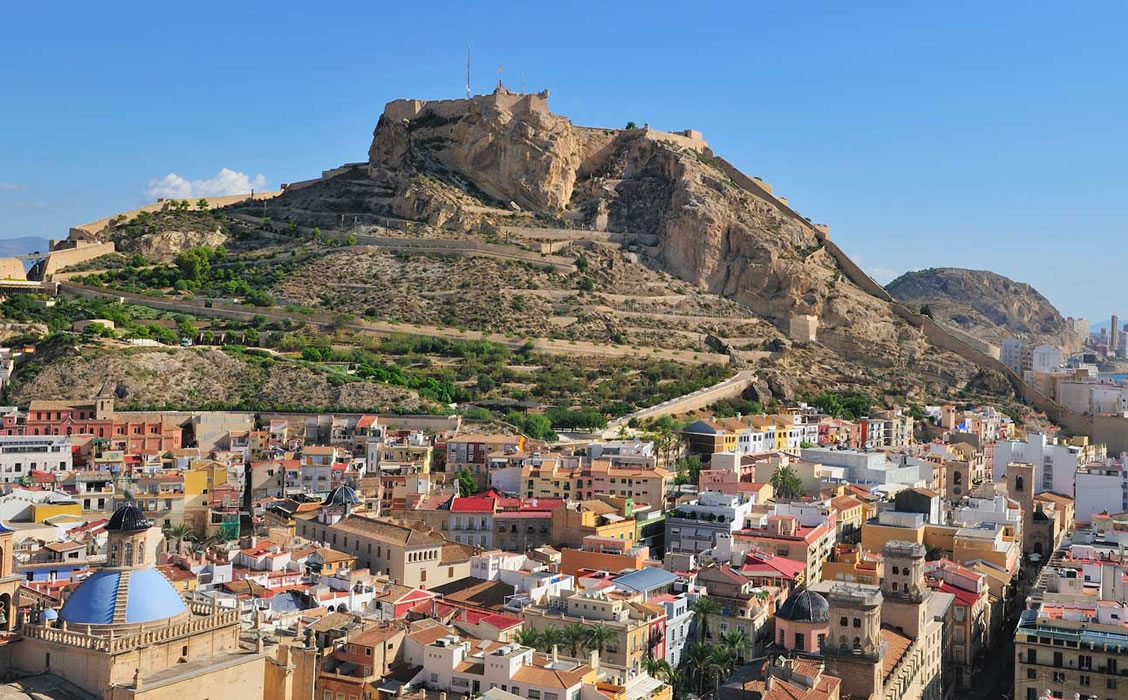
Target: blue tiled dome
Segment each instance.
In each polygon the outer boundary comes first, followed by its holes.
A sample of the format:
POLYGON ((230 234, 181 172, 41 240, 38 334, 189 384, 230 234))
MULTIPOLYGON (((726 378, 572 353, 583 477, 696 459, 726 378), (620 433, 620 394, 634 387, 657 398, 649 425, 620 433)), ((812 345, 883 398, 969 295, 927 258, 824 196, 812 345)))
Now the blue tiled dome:
POLYGON ((46 608, 41 613, 41 618, 44 620, 54 620, 58 618, 58 613, 55 609, 51 608, 46 608))
POLYGON ((791 594, 777 612, 776 616, 790 621, 820 623, 829 621, 829 604, 823 596, 806 588, 791 594))
POLYGON ((65 602, 59 616, 68 623, 107 625, 111 624, 152 622, 176 616, 186 611, 184 603, 177 592, 163 575, 155 569, 139 569, 130 571, 102 570, 96 572, 82 582, 65 602), (114 616, 118 595, 127 595, 124 619, 115 620, 114 616), (123 582, 122 575, 128 575, 128 583, 123 582))

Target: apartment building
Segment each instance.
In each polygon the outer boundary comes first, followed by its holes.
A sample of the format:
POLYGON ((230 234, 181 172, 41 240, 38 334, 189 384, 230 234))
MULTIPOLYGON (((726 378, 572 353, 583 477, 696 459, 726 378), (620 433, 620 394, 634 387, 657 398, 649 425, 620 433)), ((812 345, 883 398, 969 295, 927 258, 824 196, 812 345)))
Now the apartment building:
POLYGON ((1094 540, 1058 553, 1042 571, 1015 632, 1015 698, 1035 700, 1048 691, 1053 698, 1091 697, 1118 699, 1128 694, 1128 591, 1125 582, 1125 568, 1116 539, 1088 532, 1070 533, 1079 540, 1094 540))
POLYGON ((1089 444, 1083 438, 1070 443, 1062 442, 1043 433, 1028 433, 1026 441, 1012 440, 1001 440, 993 447, 993 477, 995 481, 1004 481, 1008 465, 1015 462, 1029 463, 1034 466, 1034 491, 1052 491, 1065 494, 1073 494, 1076 473, 1081 466, 1105 461, 1106 457, 1105 445, 1089 444))
POLYGON ((770 633, 768 626, 770 620, 768 600, 760 597, 761 589, 748 577, 728 566, 721 564, 700 569, 697 576, 697 585, 704 589, 706 595, 720 604, 720 614, 706 621, 705 640, 718 643, 728 631, 741 630, 747 642, 746 646, 738 651, 738 657, 742 662, 751 659, 770 633))
POLYGON ((665 608, 635 601, 637 596, 609 588, 596 588, 572 593, 551 599, 546 605, 527 605, 521 611, 522 618, 532 629, 543 630, 549 627, 561 628, 574 623, 590 625, 594 622, 615 632, 615 640, 606 646, 600 658, 600 668, 607 673, 607 681, 624 686, 643 673, 642 659, 650 653, 653 645, 652 627, 665 621, 665 608))
POLYGON ((422 667, 417 680, 429 688, 456 694, 491 697, 490 693, 500 689, 509 697, 526 698, 530 700, 579 700, 584 683, 596 683, 597 672, 590 664, 539 653, 532 649, 515 643, 503 643, 462 637, 441 625, 421 629, 408 635, 404 651, 404 661, 408 664, 422 667))
POLYGON ((695 501, 678 506, 666 516, 664 539, 667 552, 696 554, 713 548, 720 542, 727 541, 744 526, 745 520, 753 510, 753 502, 741 496, 733 496, 718 492, 708 491, 699 494, 695 501))
POLYGON ((417 530, 399 521, 373 518, 358 514, 350 514, 331 524, 323 518, 298 515, 296 529, 299 536, 326 544, 334 549, 356 556, 358 567, 386 575, 396 583, 410 587, 429 588, 469 576, 469 554, 459 545, 450 543, 433 533, 417 530))
POLYGON ((952 610, 952 632, 947 653, 955 673, 954 682, 957 689, 965 691, 972 688, 975 675, 981 670, 986 651, 991 645, 991 608, 986 576, 952 561, 944 559, 925 563, 925 583, 932 590, 952 594, 954 598, 952 610))
POLYGON ((68 472, 72 470, 72 455, 70 438, 66 436, 43 436, 39 437, 17 436, 0 436, 0 482, 9 483, 30 479, 32 471, 49 473, 68 472))
POLYGON ((770 513, 750 516, 746 527, 733 532, 729 543, 718 548, 718 557, 733 562, 741 561, 751 552, 758 551, 800 562, 806 567, 806 579, 809 584, 821 581, 823 565, 829 559, 836 541, 837 524, 835 512, 818 507, 777 504, 770 513))

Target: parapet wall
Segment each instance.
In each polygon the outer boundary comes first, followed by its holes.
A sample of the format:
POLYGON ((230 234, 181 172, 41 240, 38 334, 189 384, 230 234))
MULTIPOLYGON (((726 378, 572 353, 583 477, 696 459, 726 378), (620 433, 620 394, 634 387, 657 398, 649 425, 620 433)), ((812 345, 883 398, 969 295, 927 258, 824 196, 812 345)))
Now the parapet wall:
POLYGON ((516 114, 524 114, 532 112, 548 112, 548 89, 537 93, 514 93, 500 86, 495 92, 468 98, 428 101, 416 99, 404 99, 394 100, 386 104, 383 116, 394 121, 411 120, 426 112, 445 119, 456 118, 468 114, 494 110, 504 110, 516 114))
MULTIPOLYGON (((142 212, 159 212, 169 205, 169 200, 162 199, 156 202, 138 208, 102 218, 70 229, 71 237, 84 234, 96 234, 103 230, 113 219, 120 218, 124 221, 130 221, 142 212)), ((273 198, 281 194, 282 190, 275 191, 257 192, 253 194, 242 194, 213 197, 205 197, 211 207, 215 208, 237 203, 250 199, 260 200, 273 198)), ((196 201, 200 198, 195 198, 190 201, 194 208, 196 201)))
POLYGON ((112 241, 102 243, 84 244, 76 247, 56 249, 48 255, 43 272, 43 280, 52 280, 52 275, 67 267, 100 257, 100 256, 115 252, 115 245, 112 241))

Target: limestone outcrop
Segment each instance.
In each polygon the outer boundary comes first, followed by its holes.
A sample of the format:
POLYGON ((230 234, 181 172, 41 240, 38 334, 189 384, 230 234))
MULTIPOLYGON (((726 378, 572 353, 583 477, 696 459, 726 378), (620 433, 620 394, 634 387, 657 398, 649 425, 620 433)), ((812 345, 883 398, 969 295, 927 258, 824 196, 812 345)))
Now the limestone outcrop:
POLYGON ((139 253, 149 262, 167 262, 173 260, 180 251, 199 246, 216 246, 225 244, 228 240, 228 236, 218 227, 211 230, 168 230, 133 238, 123 238, 116 243, 120 252, 139 253))
POLYGON ((529 109, 500 100, 477 99, 467 102, 465 110, 442 110, 443 103, 423 106, 412 118, 397 119, 395 109, 389 109, 377 124, 369 152, 369 163, 375 178, 380 179, 402 172, 448 171, 471 181, 478 190, 504 204, 512 201, 526 210, 562 210, 570 200, 582 154, 579 143, 569 121, 544 109, 529 109))

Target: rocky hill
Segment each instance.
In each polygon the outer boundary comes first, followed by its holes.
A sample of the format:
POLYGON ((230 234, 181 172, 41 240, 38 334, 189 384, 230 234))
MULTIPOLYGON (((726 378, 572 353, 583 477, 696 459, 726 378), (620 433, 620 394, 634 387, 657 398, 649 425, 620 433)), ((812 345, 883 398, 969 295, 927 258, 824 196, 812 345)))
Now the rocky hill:
POLYGON ((374 131, 367 160, 326 171, 322 178, 293 184, 272 200, 237 203, 213 213, 178 212, 112 226, 100 234, 151 260, 167 260, 182 246, 223 243, 229 255, 187 281, 170 268, 101 276, 90 283, 168 298, 246 296, 247 285, 276 306, 397 324, 489 331, 517 338, 548 338, 569 342, 578 352, 587 344, 696 353, 729 352, 735 365, 757 367, 797 396, 825 390, 859 391, 900 401, 994 392, 1006 382, 931 344, 922 332, 896 316, 876 285, 831 250, 828 230, 802 218, 764 182, 744 175, 711 151, 699 133, 582 127, 547 109, 547 93, 518 95, 503 89, 466 100, 389 102, 374 131), (818 342, 800 346, 785 340, 791 318, 808 314, 819 317, 818 342))
POLYGON ((887 289, 896 299, 909 304, 928 307, 935 319, 955 327, 989 343, 998 344, 1007 337, 1017 337, 1038 342, 1047 342, 1071 349, 1079 348, 1080 339, 1068 326, 1061 314, 1047 299, 1029 284, 1016 282, 994 272, 957 268, 933 268, 906 273, 887 285, 887 289))
MULTIPOLYGON (((617 130, 581 127, 547 110, 546 95, 517 95, 503 91, 470 99, 435 102, 404 100, 389 103, 374 132, 367 163, 343 168, 328 178, 291 188, 269 203, 271 222, 296 221, 302 226, 360 225, 410 236, 434 235, 495 237, 528 227, 613 235, 641 264, 685 281, 695 290, 735 301, 749 318, 763 319, 782 331, 796 313, 820 317, 820 343, 844 358, 904 366, 929 355, 928 342, 895 318, 886 305, 848 281, 821 242, 825 233, 797 215, 765 185, 742 175, 714 155, 696 132, 667 133, 646 128, 617 130)), ((262 209, 251 204, 241 211, 248 216, 262 209)))

